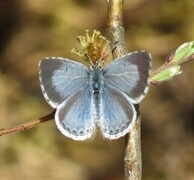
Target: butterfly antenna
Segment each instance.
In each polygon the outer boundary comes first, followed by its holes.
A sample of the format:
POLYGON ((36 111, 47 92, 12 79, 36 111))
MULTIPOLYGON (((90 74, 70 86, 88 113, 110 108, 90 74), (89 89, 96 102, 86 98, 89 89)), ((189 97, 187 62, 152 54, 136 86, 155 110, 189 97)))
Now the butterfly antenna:
MULTIPOLYGON (((117 47, 118 41, 116 41, 113 45, 112 49, 107 53, 107 55, 108 57, 110 53, 113 54, 117 47)), ((107 58, 106 56, 105 58, 107 58)))
POLYGON ((115 51, 117 47, 118 41, 117 41, 113 43, 113 46, 111 51, 112 55, 115 51))

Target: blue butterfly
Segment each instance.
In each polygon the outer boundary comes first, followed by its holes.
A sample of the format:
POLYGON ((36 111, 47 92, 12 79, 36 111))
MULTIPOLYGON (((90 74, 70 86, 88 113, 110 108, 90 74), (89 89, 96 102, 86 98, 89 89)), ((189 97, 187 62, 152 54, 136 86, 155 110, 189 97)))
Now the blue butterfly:
POLYGON ((103 68, 98 65, 88 68, 82 64, 71 60, 58 57, 44 58, 39 64, 39 77, 42 91, 45 98, 52 108, 56 109, 55 117, 55 121, 58 128, 64 135, 75 140, 84 140, 90 138, 94 133, 97 125, 100 129, 104 137, 110 139, 116 139, 128 133, 132 128, 137 118, 137 113, 133 104, 139 104, 148 91, 149 83, 149 78, 151 59, 151 55, 147 52, 133 52, 135 53, 130 53, 118 59, 111 62, 103 68))

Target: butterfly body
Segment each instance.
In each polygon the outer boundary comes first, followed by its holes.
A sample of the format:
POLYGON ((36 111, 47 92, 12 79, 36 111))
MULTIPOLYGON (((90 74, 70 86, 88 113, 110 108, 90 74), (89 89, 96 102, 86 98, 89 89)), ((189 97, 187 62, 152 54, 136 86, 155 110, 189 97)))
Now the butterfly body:
POLYGON ((137 118, 137 114, 134 105, 140 102, 148 91, 149 82, 150 60, 151 58, 149 53, 145 52, 133 52, 135 53, 130 53, 118 59, 113 61, 103 68, 97 65, 90 69, 80 63, 71 60, 60 58, 47 58, 41 61, 39 65, 40 72, 39 76, 44 97, 51 106, 56 109, 55 120, 58 129, 66 136, 76 140, 84 140, 91 137, 94 133, 97 125, 99 127, 104 137, 110 139, 116 139, 123 136, 131 130, 137 118))
POLYGON ((92 93, 92 97, 93 111, 92 109, 94 120, 97 123, 101 122, 99 120, 101 116, 100 114, 101 114, 102 105, 101 101, 101 97, 103 81, 103 72, 102 68, 98 67, 100 66, 96 66, 93 68, 91 68, 90 73, 90 78, 91 90, 90 90, 92 93))

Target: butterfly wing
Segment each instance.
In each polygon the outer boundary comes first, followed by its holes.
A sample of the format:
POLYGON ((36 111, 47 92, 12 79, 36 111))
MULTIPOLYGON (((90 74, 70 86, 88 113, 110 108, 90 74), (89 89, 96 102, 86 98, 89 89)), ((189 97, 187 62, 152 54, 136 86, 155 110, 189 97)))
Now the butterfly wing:
POLYGON ((55 120, 58 128, 61 132, 63 134, 75 140, 84 140, 91 137, 94 132, 95 124, 94 126, 93 116, 92 95, 92 91, 91 91, 89 86, 86 86, 86 87, 78 91, 66 99, 57 109, 55 116, 55 120))
POLYGON ((42 91, 44 96, 47 101, 53 108, 57 108, 66 98, 72 94, 77 92, 79 89, 83 88, 88 81, 89 79, 89 72, 88 68, 83 65, 83 64, 66 59, 53 57, 51 58, 47 58, 39 62, 39 77, 42 91))
POLYGON ((111 62, 104 70, 103 77, 104 75, 104 83, 102 87, 102 117, 100 126, 104 136, 109 139, 116 139, 128 133, 133 126, 137 118, 137 114, 133 104, 137 104, 142 100, 146 93, 148 89, 149 81, 150 62, 151 58, 149 53, 145 52, 135 52, 126 55, 117 60, 111 62))
POLYGON ((144 97, 148 90, 149 84, 149 76, 151 60, 151 56, 149 53, 145 52, 133 52, 135 53, 130 53, 124 56, 117 60, 111 62, 104 70, 104 80, 107 85, 108 86, 112 86, 118 90, 126 94, 131 100, 133 104, 136 104, 140 102, 144 97))
POLYGON ((101 126, 101 130, 105 138, 112 139, 116 139, 121 137, 128 133, 133 126, 137 117, 135 109, 129 98, 123 93, 122 93, 116 89, 112 86, 106 86, 106 84, 105 83, 102 89, 102 117, 100 125, 101 126))

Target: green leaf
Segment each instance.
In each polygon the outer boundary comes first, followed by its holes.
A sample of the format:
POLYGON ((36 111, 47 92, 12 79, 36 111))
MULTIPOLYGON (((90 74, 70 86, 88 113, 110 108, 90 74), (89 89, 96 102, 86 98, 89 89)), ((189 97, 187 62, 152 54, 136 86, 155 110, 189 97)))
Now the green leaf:
POLYGON ((162 71, 156 75, 152 77, 150 81, 153 83, 157 82, 158 83, 169 80, 174 77, 174 76, 179 74, 183 72, 180 71, 180 66, 173 66, 175 67, 171 67, 162 71))
POLYGON ((193 54, 194 54, 194 40, 193 42, 189 42, 185 43, 178 47, 178 49, 176 49, 174 56, 171 61, 173 62, 177 62, 182 60, 187 57, 193 54))

